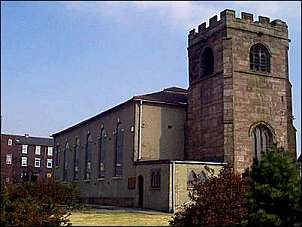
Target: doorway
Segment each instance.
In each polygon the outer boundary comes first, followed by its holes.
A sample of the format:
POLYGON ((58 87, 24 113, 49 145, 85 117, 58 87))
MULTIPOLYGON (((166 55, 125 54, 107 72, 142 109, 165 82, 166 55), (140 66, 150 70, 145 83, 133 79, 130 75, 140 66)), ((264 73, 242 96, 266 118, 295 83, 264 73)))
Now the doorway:
POLYGON ((143 207, 143 203, 144 187, 144 181, 143 176, 140 175, 138 178, 138 190, 139 196, 138 205, 139 207, 143 207))

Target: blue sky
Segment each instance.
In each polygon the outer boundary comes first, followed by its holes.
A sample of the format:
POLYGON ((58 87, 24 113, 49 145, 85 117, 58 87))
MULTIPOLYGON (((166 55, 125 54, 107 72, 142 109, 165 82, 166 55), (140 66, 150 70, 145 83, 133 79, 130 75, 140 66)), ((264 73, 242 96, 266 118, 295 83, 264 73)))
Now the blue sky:
POLYGON ((243 1, 241 2, 1 2, 1 100, 2 132, 20 134, 28 133, 35 136, 48 136, 71 125, 116 105, 136 95, 163 89, 170 86, 188 87, 187 58, 187 35, 189 31, 226 8, 235 9, 238 18, 241 11, 253 13, 256 20, 259 15, 286 21, 289 27, 290 46, 289 55, 290 80, 293 86, 293 107, 295 119, 294 123, 297 130, 298 154, 301 149, 301 107, 300 103, 301 81, 301 2, 251 2, 243 1))

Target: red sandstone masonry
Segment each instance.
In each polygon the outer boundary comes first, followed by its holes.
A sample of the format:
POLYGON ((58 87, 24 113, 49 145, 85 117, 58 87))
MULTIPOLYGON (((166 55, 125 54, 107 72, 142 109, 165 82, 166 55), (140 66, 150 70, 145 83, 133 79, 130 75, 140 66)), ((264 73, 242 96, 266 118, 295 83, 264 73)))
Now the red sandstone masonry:
POLYGON ((242 13, 240 18, 235 18, 235 12, 231 10, 226 10, 220 13, 220 20, 215 16, 209 19, 210 24, 207 28, 205 23, 199 25, 197 33, 194 29, 190 31, 188 51, 189 61, 189 83, 187 131, 186 158, 191 159, 232 162, 238 171, 244 171, 251 163, 251 139, 248 131, 253 124, 263 121, 270 125, 274 130, 276 141, 295 156, 295 130, 292 123, 291 88, 288 77, 288 32, 286 23, 280 20, 275 20, 271 22, 269 18, 259 16, 258 22, 253 20, 253 15, 248 13, 242 13), (271 57, 271 72, 265 74, 251 71, 249 65, 249 55, 250 47, 256 43, 260 43, 268 47, 271 57), (214 73, 206 78, 200 79, 200 69, 201 53, 206 46, 212 47, 214 55, 214 73))

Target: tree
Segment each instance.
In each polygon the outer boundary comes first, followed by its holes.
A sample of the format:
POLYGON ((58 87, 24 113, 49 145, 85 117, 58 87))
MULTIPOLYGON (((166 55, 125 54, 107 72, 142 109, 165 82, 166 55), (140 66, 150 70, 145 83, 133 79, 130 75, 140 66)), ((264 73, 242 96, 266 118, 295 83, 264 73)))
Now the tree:
POLYGON ((247 226, 301 226, 301 219, 302 215, 301 210, 301 202, 300 195, 301 191, 298 166, 294 159, 285 150, 274 145, 273 147, 269 149, 266 153, 262 155, 260 162, 252 166, 250 173, 250 190, 247 195, 249 212, 247 226))
POLYGON ((238 225, 243 219, 247 218, 247 211, 245 198, 248 187, 246 181, 228 165, 223 167, 218 176, 212 176, 207 180, 203 182, 201 181, 197 181, 194 186, 192 193, 189 195, 191 203, 183 207, 181 211, 177 212, 170 223, 170 225, 177 226, 231 226, 238 225))
POLYGON ((50 181, 46 182, 30 182, 20 185, 12 185, 8 188, 4 187, 1 188, 1 226, 42 226, 55 226, 70 225, 68 218, 69 212, 60 206, 62 204, 66 205, 68 209, 74 207, 78 201, 78 192, 73 185, 65 185, 50 181))

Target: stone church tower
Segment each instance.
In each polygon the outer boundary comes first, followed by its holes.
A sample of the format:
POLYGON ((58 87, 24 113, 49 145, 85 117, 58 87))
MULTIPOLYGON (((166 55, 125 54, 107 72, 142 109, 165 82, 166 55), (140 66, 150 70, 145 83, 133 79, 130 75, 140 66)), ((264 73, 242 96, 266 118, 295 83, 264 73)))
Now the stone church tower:
POLYGON ((188 106, 186 132, 186 145, 185 158, 191 160, 213 161, 220 162, 232 162, 236 170, 241 172, 255 161, 261 159, 261 153, 271 144, 276 142, 290 152, 295 157, 296 153, 295 132, 293 125, 291 86, 288 73, 288 50, 289 46, 288 31, 286 23, 280 20, 275 20, 271 22, 269 18, 260 16, 258 21, 253 21, 253 15, 248 13, 242 13, 240 18, 236 18, 234 10, 226 10, 220 13, 220 20, 217 20, 217 16, 210 18, 208 28, 205 23, 199 25, 197 33, 194 28, 188 35, 189 79, 188 106))

